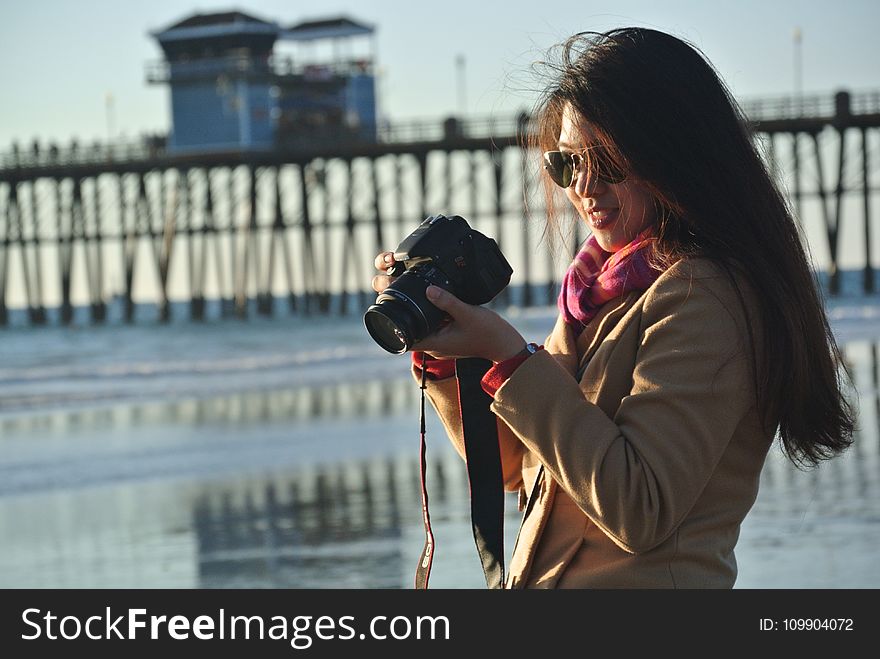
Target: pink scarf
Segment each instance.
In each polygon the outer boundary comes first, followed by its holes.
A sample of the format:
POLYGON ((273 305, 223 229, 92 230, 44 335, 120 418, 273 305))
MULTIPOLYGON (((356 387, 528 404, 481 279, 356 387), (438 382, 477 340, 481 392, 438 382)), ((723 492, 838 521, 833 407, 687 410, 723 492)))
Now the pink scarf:
POLYGON ((605 252, 598 244, 594 236, 590 236, 569 267, 564 277, 558 301, 558 306, 565 322, 573 327, 577 337, 605 303, 633 290, 646 290, 661 273, 648 263, 648 249, 656 239, 653 235, 653 227, 649 227, 628 244, 615 253, 605 252))

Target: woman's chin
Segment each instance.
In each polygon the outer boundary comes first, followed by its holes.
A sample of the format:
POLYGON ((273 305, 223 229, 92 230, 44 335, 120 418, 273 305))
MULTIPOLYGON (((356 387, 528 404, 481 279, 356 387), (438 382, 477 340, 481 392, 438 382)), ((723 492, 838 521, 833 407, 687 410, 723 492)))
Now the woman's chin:
POLYGON ((607 252, 613 253, 619 251, 626 243, 621 241, 621 240, 618 236, 614 236, 610 231, 604 231, 593 228, 592 233, 601 249, 607 252))

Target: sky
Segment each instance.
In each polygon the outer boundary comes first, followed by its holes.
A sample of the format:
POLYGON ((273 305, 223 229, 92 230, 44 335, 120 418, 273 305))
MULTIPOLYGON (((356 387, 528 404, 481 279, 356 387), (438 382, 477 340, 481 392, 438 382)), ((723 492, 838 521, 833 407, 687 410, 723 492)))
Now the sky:
POLYGON ((525 2, 521 0, 419 2, 392 0, 333 0, 286 2, 280 0, 228 1, 34 0, 23 2, 1 1, 0 10, 0 152, 7 151, 12 143, 55 142, 135 139, 145 134, 166 132, 169 127, 169 92, 166 86, 145 83, 146 64, 162 59, 158 44, 150 34, 193 14, 237 9, 287 26, 305 20, 344 15, 376 26, 379 113, 391 122, 444 117, 461 112, 474 116, 507 116, 531 107, 542 84, 530 66, 571 33, 637 24, 664 30, 691 41, 707 55, 740 100, 793 93, 798 86, 807 94, 880 89, 880 0, 837 0, 833 3, 808 0, 678 0, 663 2, 646 0, 525 2), (800 47, 796 46, 795 30, 801 33, 800 47))

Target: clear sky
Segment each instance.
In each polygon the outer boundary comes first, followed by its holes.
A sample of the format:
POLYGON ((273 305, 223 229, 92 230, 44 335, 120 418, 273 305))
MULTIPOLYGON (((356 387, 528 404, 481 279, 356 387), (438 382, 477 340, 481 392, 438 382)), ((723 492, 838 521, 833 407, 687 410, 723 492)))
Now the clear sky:
POLYGON ((576 31, 605 29, 622 25, 643 25, 669 31, 696 44, 709 56, 739 99, 791 93, 795 90, 799 60, 803 92, 830 93, 838 89, 865 90, 880 88, 880 0, 838 0, 829 3, 810 0, 676 0, 667 2, 646 0, 526 2, 522 0, 450 0, 427 2, 388 0, 254 1, 91 0, 3 0, 0 6, 0 151, 6 151, 12 141, 91 141, 112 136, 132 138, 148 132, 165 132, 169 124, 168 87, 145 84, 145 64, 162 58, 151 32, 193 14, 237 9, 286 25, 305 20, 344 14, 375 25, 379 71, 380 113, 392 120, 445 117, 463 107, 469 114, 504 115, 532 105, 539 83, 528 69, 548 48, 576 31), (795 29, 801 30, 800 58, 796 58, 795 29), (464 71, 455 64, 463 57, 464 71))

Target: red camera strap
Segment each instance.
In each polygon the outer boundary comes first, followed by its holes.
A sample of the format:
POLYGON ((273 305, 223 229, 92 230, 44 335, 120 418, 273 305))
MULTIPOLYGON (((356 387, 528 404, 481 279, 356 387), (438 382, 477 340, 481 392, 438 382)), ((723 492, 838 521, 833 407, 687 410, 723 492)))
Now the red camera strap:
POLYGON ((428 583, 434 552, 434 538, 431 526, 428 505, 428 495, 426 483, 426 432, 425 413, 426 367, 426 353, 422 354, 421 374, 420 425, 420 474, 423 520, 426 536, 425 543, 420 557, 415 576, 415 589, 428 589, 428 583))
MULTIPOLYGON (((503 479, 497 431, 497 419, 489 407, 492 399, 482 388, 481 379, 492 364, 486 360, 476 358, 456 359, 455 364, 465 448, 466 464, 470 489, 472 530, 488 588, 504 588, 504 557, 503 540, 504 498, 503 479)), ((427 589, 435 547, 428 508, 428 494, 426 484, 426 447, 425 418, 426 358, 422 357, 420 420, 420 448, 422 507, 426 538, 415 576, 415 589, 427 589)))

